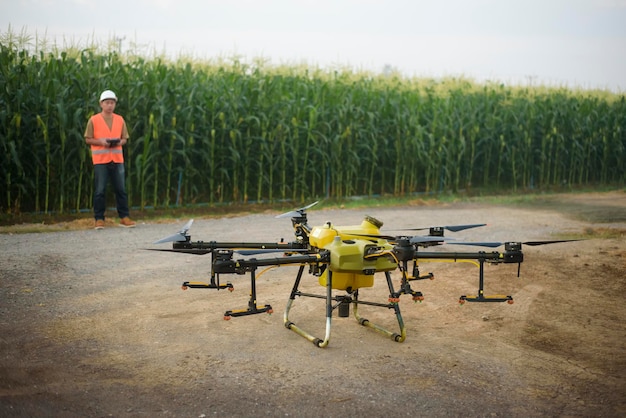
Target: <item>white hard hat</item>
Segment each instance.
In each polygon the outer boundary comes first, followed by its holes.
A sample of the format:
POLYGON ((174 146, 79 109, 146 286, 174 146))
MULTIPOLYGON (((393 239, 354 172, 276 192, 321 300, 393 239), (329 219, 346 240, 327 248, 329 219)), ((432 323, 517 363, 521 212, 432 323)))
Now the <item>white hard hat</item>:
POLYGON ((112 99, 116 101, 117 101, 117 98, 114 92, 110 90, 106 90, 102 92, 100 96, 100 102, 104 101, 102 100, 112 99))

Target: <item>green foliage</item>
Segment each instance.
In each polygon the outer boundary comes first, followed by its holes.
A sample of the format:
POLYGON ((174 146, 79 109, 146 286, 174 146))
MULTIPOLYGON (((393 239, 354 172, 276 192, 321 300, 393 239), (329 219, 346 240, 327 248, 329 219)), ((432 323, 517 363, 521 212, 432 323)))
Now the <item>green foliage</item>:
POLYGON ((626 139, 626 97, 601 91, 508 87, 496 84, 479 85, 462 79, 421 80, 286 67, 267 67, 259 63, 171 61, 97 52, 93 49, 31 53, 8 42, 0 43, 0 143, 2 160, 0 209, 10 214, 21 211, 64 212, 91 207, 92 171, 88 149, 82 136, 88 118, 99 110, 96 98, 103 89, 114 89, 120 98, 117 110, 127 121, 131 138, 126 150, 127 183, 131 205, 143 208, 186 204, 292 200, 302 202, 324 197, 339 199, 357 195, 406 195, 418 192, 453 192, 475 188, 495 190, 523 190, 625 183, 626 139))

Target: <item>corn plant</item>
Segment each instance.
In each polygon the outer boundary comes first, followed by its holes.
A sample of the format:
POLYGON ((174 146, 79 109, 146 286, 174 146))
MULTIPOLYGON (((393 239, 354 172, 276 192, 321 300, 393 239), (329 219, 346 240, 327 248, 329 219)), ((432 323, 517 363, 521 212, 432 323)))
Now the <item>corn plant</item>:
POLYGON ((180 60, 175 63, 158 56, 122 55, 92 47, 60 51, 40 46, 32 47, 8 35, 0 37, 0 185, 0 209, 5 212, 64 212, 90 209, 93 192, 93 171, 83 134, 88 118, 99 110, 97 99, 100 90, 113 89, 119 96, 117 111, 125 117, 131 138, 125 148, 128 195, 132 205, 141 208, 190 204, 290 200, 295 201, 363 195, 429 193, 469 189, 521 190, 602 185, 624 185, 626 178, 623 162, 626 158, 626 105, 624 95, 609 92, 541 87, 513 87, 492 83, 479 84, 463 79, 436 80, 283 66, 274 68, 260 61, 245 63, 239 58, 209 61, 180 60))

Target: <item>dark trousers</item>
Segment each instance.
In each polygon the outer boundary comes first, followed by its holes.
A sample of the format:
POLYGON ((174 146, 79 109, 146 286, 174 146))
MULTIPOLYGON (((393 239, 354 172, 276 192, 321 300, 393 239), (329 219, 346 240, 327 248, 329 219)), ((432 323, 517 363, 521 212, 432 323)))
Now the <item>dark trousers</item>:
POLYGON ((110 179, 114 189, 116 201, 117 211, 120 218, 129 217, 128 199, 125 187, 125 171, 124 164, 120 164, 111 162, 107 164, 98 164, 94 165, 94 216, 96 220, 105 220, 106 198, 106 187, 109 180, 110 179))

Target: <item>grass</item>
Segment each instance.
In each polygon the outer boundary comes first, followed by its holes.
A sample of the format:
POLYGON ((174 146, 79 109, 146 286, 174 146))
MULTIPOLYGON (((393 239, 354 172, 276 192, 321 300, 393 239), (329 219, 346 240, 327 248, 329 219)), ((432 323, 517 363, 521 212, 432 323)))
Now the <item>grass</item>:
MULTIPOLYGON (((402 197, 382 196, 373 198, 365 197, 357 197, 346 199, 321 200, 312 210, 327 209, 355 209, 371 207, 431 206, 457 204, 466 204, 509 206, 519 206, 530 209, 559 211, 579 220, 593 223, 626 222, 626 209, 618 204, 614 204, 614 195, 621 196, 626 194, 626 189, 607 189, 601 190, 583 190, 567 193, 539 193, 496 195, 489 194, 474 196, 463 194, 415 195, 402 197)), ((165 209, 153 209, 133 210, 131 214, 133 218, 141 222, 160 223, 172 223, 189 218, 223 218, 258 213, 268 213, 275 214, 289 211, 305 205, 283 202, 275 204, 258 203, 248 204, 199 205, 165 209)), ((13 234, 55 232, 93 228, 93 219, 90 213, 57 215, 51 214, 34 214, 0 215, 0 233, 13 234)), ((563 238, 570 239, 609 238, 624 238, 624 230, 604 227, 590 228, 583 233, 563 238)), ((110 217, 107 221, 112 227, 118 221, 110 217)), ((115 213, 109 209, 109 214, 115 213)))

